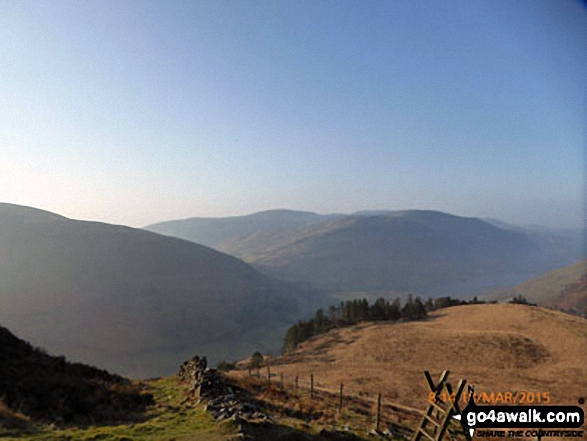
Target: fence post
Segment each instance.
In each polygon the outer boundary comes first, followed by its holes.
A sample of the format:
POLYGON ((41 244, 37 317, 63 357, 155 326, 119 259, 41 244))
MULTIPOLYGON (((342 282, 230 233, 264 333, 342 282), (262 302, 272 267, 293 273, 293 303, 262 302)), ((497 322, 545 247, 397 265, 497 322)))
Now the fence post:
POLYGON ((378 393, 377 411, 376 422, 376 431, 379 432, 380 430, 381 409, 381 393, 378 393))
POLYGON ((281 384, 281 388, 283 391, 284 387, 284 375, 282 371, 280 376, 281 384))
POLYGON ((295 376, 295 388, 297 391, 298 387, 298 376, 295 376))
POLYGON ((343 403, 343 382, 341 382, 340 387, 339 407, 338 411, 341 412, 343 403))
POLYGON ((314 376, 312 372, 311 375, 311 380, 310 391, 310 395, 311 399, 313 399, 314 393, 314 376))
POLYGON ((252 371, 251 367, 248 367, 248 371, 249 377, 252 375, 252 371))

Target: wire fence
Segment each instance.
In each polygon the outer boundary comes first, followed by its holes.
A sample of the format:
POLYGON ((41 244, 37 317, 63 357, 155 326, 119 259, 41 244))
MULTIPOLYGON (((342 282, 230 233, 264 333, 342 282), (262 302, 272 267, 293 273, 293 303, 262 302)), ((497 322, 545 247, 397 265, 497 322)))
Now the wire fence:
MULTIPOLYGON (((396 436, 401 432, 405 435, 405 426, 407 422, 411 426, 416 424, 418 418, 422 417, 424 411, 405 406, 386 399, 380 391, 375 395, 369 395, 365 393, 355 394, 350 393, 344 381, 340 382, 337 387, 329 387, 319 384, 314 373, 307 373, 303 376, 297 375, 288 375, 270 366, 266 366, 262 368, 248 368, 248 377, 255 380, 258 386, 303 394, 308 398, 327 406, 332 412, 340 414, 347 408, 352 411, 363 416, 373 431, 380 433, 387 431, 396 436)), ((414 429, 410 427, 410 432, 414 429)))

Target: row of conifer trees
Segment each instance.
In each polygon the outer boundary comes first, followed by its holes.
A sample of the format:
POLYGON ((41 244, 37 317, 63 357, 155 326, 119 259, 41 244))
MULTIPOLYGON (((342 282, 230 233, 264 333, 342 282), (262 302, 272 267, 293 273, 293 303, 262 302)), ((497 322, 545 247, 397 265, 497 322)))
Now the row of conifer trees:
POLYGON ((391 302, 383 298, 377 299, 372 305, 365 299, 356 299, 342 302, 337 306, 330 306, 327 312, 322 309, 318 309, 314 317, 306 321, 302 320, 290 327, 287 331, 284 339, 283 352, 287 353, 292 351, 302 342, 316 335, 325 333, 332 329, 356 324, 361 322, 378 321, 406 321, 419 320, 426 317, 428 311, 469 303, 482 303, 475 298, 468 302, 447 297, 443 297, 435 299, 429 299, 424 303, 418 296, 414 299, 410 294, 403 306, 399 298, 391 302))

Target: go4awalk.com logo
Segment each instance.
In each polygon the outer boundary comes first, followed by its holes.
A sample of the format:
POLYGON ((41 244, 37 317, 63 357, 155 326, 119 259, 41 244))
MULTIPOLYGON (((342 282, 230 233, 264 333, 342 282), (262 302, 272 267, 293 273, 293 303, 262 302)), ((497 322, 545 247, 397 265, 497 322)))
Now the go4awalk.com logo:
POLYGON ((476 405, 472 399, 459 416, 455 415, 455 419, 460 420, 463 427, 470 435, 478 438, 487 437, 531 437, 539 439, 543 437, 577 437, 584 440, 584 431, 580 429, 584 423, 584 412, 579 406, 565 406, 543 405, 527 406, 505 405, 497 406, 493 405, 476 405))

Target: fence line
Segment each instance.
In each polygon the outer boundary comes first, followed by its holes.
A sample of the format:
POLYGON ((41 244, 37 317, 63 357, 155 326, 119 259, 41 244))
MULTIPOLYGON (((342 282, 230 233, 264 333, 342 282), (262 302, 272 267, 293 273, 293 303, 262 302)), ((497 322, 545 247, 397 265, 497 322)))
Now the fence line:
MULTIPOLYGON (((288 384, 287 378, 294 379, 288 383, 295 389, 306 389, 311 391, 313 381, 313 386, 314 392, 319 391, 326 392, 330 394, 337 395, 341 394, 340 388, 325 387, 321 386, 319 382, 315 381, 315 377, 313 373, 309 374, 310 379, 307 384, 309 386, 304 387, 299 375, 293 375, 287 376, 281 372, 279 374, 271 372, 271 379, 278 376, 281 378, 277 384, 273 379, 270 383, 271 385, 280 384, 282 374, 284 379, 284 385, 288 384)), ((407 412, 421 415, 425 413, 423 409, 418 409, 388 400, 387 403, 382 405, 387 406, 407 412)), ((370 396, 360 393, 358 394, 345 394, 346 397, 359 399, 376 403, 376 395, 370 396)), ((251 377, 255 378, 256 377, 260 378, 260 375, 252 373, 251 377)), ((344 381, 340 383, 344 391, 344 381)), ((384 398, 382 395, 382 401, 384 398)))
MULTIPOLYGON (((384 416, 386 410, 396 415, 399 424, 403 421, 398 411, 409 413, 419 417, 426 413, 422 410, 413 408, 390 401, 385 400, 381 392, 378 393, 376 398, 360 395, 345 394, 344 382, 341 382, 338 391, 322 387, 315 380, 314 372, 310 372, 308 386, 304 387, 299 375, 295 375, 285 376, 282 371, 279 374, 271 372, 270 366, 267 366, 267 380, 264 384, 261 380, 260 385, 266 384, 268 388, 275 386, 284 391, 291 387, 295 391, 304 390, 309 392, 310 399, 313 400, 318 398, 317 392, 325 393, 331 396, 333 406, 337 411, 340 414, 345 406, 351 406, 353 403, 357 405, 369 406, 372 410, 364 415, 372 421, 374 430, 381 434, 381 426, 391 420, 384 416), (273 378, 279 376, 279 380, 274 381, 273 378), (291 380, 286 382, 286 377, 291 380)), ((249 377, 260 379, 261 376, 257 368, 257 375, 249 369, 249 377)))

